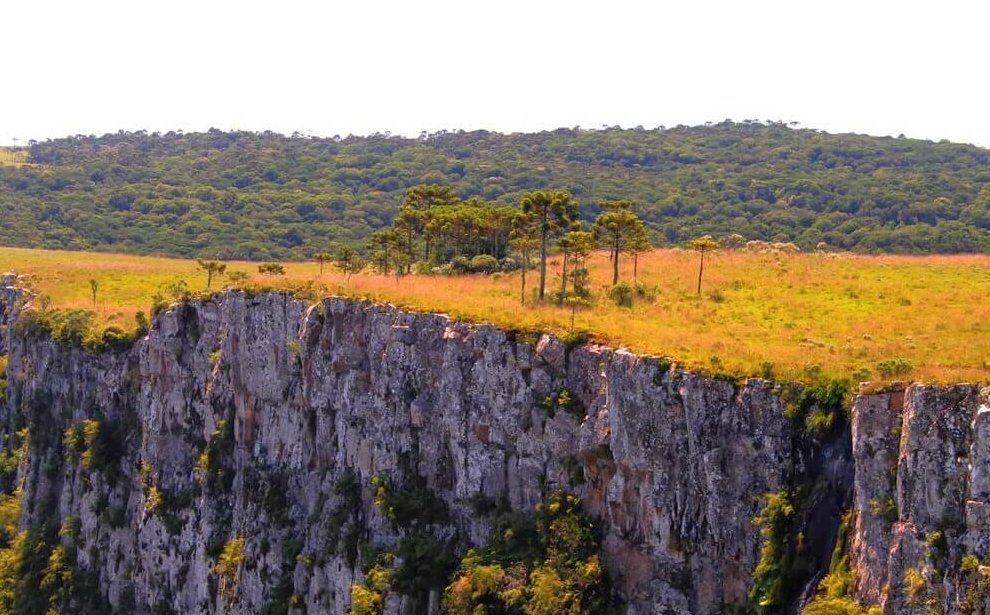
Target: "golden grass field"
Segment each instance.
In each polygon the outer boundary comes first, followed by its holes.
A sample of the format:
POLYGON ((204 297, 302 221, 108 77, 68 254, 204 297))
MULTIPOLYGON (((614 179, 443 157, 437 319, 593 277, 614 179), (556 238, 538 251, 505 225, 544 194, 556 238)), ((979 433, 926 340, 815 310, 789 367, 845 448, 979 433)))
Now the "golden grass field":
POLYGON ((0 166, 24 166, 28 164, 28 153, 26 149, 5 147, 0 146, 0 166))
MULTIPOLYGON (((764 362, 773 362, 775 377, 802 378, 819 371, 828 376, 849 376, 866 368, 872 380, 880 380, 876 364, 885 360, 906 358, 914 370, 895 378, 942 382, 990 380, 990 301, 990 256, 875 256, 810 254, 780 255, 718 251, 707 258, 702 296, 695 294, 698 254, 679 250, 659 250, 640 257, 639 280, 657 291, 655 299, 637 299, 633 308, 619 308, 603 296, 609 278, 608 256, 598 253, 591 259, 592 287, 599 298, 594 306, 577 312, 575 327, 591 331, 593 339, 608 345, 672 357, 687 367, 746 375, 760 374, 764 362)), ((254 272, 248 284, 285 285, 312 282, 321 293, 370 298, 417 310, 442 312, 473 322, 491 322, 505 327, 563 332, 570 328, 570 309, 551 305, 519 305, 519 274, 488 276, 409 276, 401 279, 366 273, 346 277, 334 271, 319 275, 316 263, 286 263, 286 276, 257 276, 257 263, 230 262, 227 271, 254 272)), ((29 274, 32 288, 51 297, 53 307, 93 307, 106 320, 131 328, 136 310, 148 310, 155 293, 181 279, 194 291, 206 289, 206 278, 194 261, 109 254, 0 248, 0 270, 29 274), (98 280, 97 306, 92 303, 89 279, 98 280)), ((631 262, 623 262, 623 280, 631 280, 631 262)), ((529 272, 528 287, 535 288, 537 274, 529 272)), ((554 275, 549 284, 560 284, 554 275)))

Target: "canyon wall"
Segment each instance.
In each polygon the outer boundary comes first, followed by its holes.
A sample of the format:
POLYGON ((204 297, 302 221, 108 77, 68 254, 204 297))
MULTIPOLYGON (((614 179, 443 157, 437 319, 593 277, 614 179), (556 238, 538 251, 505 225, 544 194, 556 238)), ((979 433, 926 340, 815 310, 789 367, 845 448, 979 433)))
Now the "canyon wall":
MULTIPOLYGON (((225 292, 209 300, 187 302, 155 316, 150 332, 129 350, 95 353, 58 344, 28 327, 11 326, 15 304, 0 309, 8 356, 6 407, 0 410, 0 428, 11 443, 22 432, 20 528, 60 526, 59 542, 72 546, 73 566, 111 607, 138 612, 258 612, 288 602, 299 612, 346 613, 367 550, 396 549, 406 532, 376 505, 375 479, 416 488, 443 503, 445 515, 424 522, 431 538, 456 553, 486 543, 495 520, 478 502, 496 502, 525 515, 558 489, 576 494, 593 521, 616 598, 630 614, 748 612, 753 575, 764 540, 755 522, 767 495, 808 487, 798 527, 809 568, 807 587, 790 589, 806 599, 829 566, 841 517, 851 504, 854 518, 848 556, 856 576, 854 596, 894 614, 941 604, 944 612, 965 612, 980 591, 983 568, 961 564, 963 554, 990 558, 990 478, 984 465, 990 452, 990 417, 975 386, 924 387, 857 397, 850 420, 840 419, 831 435, 811 437, 796 424, 774 384, 757 378, 740 383, 686 373, 658 358, 497 329, 360 301, 332 298, 312 305, 286 294, 225 292), (220 548, 243 537, 244 558, 232 575, 217 569, 220 548)), ((441 587, 433 587, 425 600, 389 592, 384 612, 437 612, 441 587)), ((795 602, 766 610, 796 610, 795 602)))

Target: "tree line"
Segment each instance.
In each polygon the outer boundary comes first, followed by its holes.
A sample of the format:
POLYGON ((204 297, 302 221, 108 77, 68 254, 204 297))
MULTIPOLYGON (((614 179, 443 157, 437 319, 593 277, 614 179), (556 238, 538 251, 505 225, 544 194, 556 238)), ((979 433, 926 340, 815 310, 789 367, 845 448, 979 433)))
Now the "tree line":
MULTIPOLYGON (((306 258, 329 241, 361 249, 372 232, 393 226, 408 189, 424 184, 448 186, 461 203, 489 203, 511 209, 529 192, 563 189, 579 201, 578 217, 588 225, 602 212, 601 202, 631 200, 655 245, 681 245, 698 236, 737 233, 750 240, 791 242, 808 251, 822 241, 842 250, 902 252, 969 252, 990 250, 990 151, 973 146, 905 139, 831 134, 787 126, 777 122, 725 122, 702 126, 647 129, 567 128, 531 134, 443 131, 410 139, 382 133, 363 137, 312 138, 264 132, 147 133, 142 131, 66 138, 30 144, 30 167, 0 166, 0 205, 4 214, 0 244, 33 247, 100 250, 193 257, 267 261, 306 258)), ((482 225, 465 208, 449 211, 450 219, 432 221, 429 250, 439 250, 441 259, 464 246, 452 247, 449 235, 461 228, 482 225)), ((483 241, 505 241, 497 223, 469 251, 489 250, 500 259, 508 246, 484 247, 483 241)))
MULTIPOLYGON (((605 201, 599 204, 601 212, 589 226, 580 219, 578 202, 565 190, 540 190, 523 193, 517 206, 509 206, 473 198, 463 202, 450 187, 439 185, 419 185, 408 190, 392 225, 372 233, 368 240, 366 253, 381 273, 402 275, 416 270, 423 273, 492 273, 502 270, 521 271, 522 301, 526 299, 527 272, 535 265, 538 275, 536 298, 541 301, 547 298, 548 277, 547 262, 552 252, 561 255, 560 288, 554 295, 558 302, 588 296, 585 261, 595 248, 607 249, 612 267, 612 285, 619 284, 620 260, 628 255, 634 259, 652 247, 645 226, 629 200, 605 201)), ((322 264, 335 258, 333 253, 320 252, 313 257, 322 264)), ((348 251, 338 248, 337 255, 347 255, 348 251)))

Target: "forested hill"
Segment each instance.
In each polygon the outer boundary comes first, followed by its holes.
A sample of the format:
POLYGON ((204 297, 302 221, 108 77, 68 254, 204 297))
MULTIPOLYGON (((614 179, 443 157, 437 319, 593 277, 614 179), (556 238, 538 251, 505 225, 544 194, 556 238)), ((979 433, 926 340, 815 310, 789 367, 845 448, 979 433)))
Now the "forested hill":
POLYGON ((304 258, 336 241, 360 245, 370 232, 391 222, 407 188, 422 183, 449 185, 462 197, 516 204, 524 191, 546 188, 569 190, 579 202, 583 219, 592 219, 602 199, 632 199, 658 245, 674 245, 700 235, 738 233, 749 239, 793 241, 806 250, 823 241, 837 248, 865 251, 946 252, 990 251, 990 150, 951 143, 824 133, 771 123, 729 123, 666 129, 563 129, 535 134, 503 134, 487 132, 442 132, 411 139, 385 135, 324 139, 266 133, 226 132, 149 134, 144 132, 61 139, 31 145, 29 166, 0 166, 0 245, 263 259, 304 258))

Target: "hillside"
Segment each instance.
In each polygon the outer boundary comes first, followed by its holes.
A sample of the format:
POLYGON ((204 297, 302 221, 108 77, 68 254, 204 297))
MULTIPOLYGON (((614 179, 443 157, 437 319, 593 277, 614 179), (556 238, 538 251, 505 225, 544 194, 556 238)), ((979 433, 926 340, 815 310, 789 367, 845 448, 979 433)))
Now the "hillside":
POLYGON ((808 250, 823 241, 837 248, 867 252, 970 252, 990 250, 990 151, 978 147, 904 139, 829 134, 771 123, 729 123, 658 130, 563 129, 535 134, 501 134, 484 131, 436 133, 413 139, 384 135, 322 139, 264 133, 226 132, 149 134, 142 132, 62 139, 30 145, 30 166, 0 166, 1 245, 260 260, 305 257, 335 241, 360 245, 371 232, 390 223, 407 188, 422 183, 449 185, 461 196, 515 205, 524 191, 546 188, 568 189, 580 202, 582 218, 591 220, 601 199, 633 198, 657 245, 677 245, 698 235, 740 233, 748 239, 791 241, 808 250))

